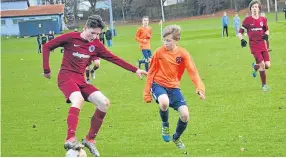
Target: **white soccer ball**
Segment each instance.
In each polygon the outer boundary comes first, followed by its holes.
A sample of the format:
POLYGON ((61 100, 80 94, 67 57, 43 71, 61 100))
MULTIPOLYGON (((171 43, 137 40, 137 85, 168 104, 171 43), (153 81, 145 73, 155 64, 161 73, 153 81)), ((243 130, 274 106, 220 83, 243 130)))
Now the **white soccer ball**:
POLYGON ((71 149, 69 149, 66 154, 66 157, 87 157, 87 156, 86 152, 82 149, 80 151, 71 149))

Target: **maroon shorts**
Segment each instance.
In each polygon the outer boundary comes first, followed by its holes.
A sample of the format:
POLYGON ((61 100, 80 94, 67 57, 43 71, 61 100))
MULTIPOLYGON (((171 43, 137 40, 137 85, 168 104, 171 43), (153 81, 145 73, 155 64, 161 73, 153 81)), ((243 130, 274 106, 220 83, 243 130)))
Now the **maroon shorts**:
POLYGON ((88 96, 94 92, 96 91, 100 91, 97 88, 92 85, 87 83, 85 80, 84 76, 80 74, 68 72, 60 72, 58 75, 58 86, 61 91, 62 91, 66 98, 66 102, 69 103, 71 103, 69 99, 70 95, 74 92, 76 91, 80 91, 85 101, 88 101, 88 96))
POLYGON ((256 61, 256 64, 258 64, 262 61, 270 61, 269 52, 267 51, 264 51, 260 52, 254 52, 252 53, 256 61))

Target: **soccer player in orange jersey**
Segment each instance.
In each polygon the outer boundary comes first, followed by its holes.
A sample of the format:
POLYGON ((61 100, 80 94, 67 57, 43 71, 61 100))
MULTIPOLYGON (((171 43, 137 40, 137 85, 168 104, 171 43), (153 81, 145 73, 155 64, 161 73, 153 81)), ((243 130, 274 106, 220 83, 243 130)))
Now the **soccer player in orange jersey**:
POLYGON ((139 64, 139 68, 140 68, 142 63, 145 63, 145 70, 148 71, 149 67, 149 63, 152 56, 151 49, 150 41, 152 36, 152 29, 149 25, 149 18, 148 16, 144 16, 142 19, 142 22, 143 26, 139 27, 136 33, 136 37, 135 38, 137 42, 138 42, 143 55, 144 59, 138 60, 139 64))
POLYGON ((175 134, 172 136, 172 140, 178 148, 184 149, 185 147, 184 143, 181 141, 180 137, 186 128, 189 118, 189 112, 188 107, 180 89, 180 81, 185 69, 187 69, 189 77, 190 77, 196 87, 196 92, 200 97, 201 99, 205 99, 205 86, 200 77, 197 69, 189 53, 182 47, 178 46, 178 42, 180 39, 180 27, 176 25, 167 26, 163 32, 164 45, 158 48, 155 52, 151 60, 150 68, 147 76, 147 80, 146 85, 144 91, 144 98, 145 102, 150 103, 152 100, 151 93, 156 101, 159 105, 160 109, 160 114, 162 121, 162 137, 164 141, 169 142, 170 140, 169 124, 168 119, 168 108, 170 107, 179 112, 180 114, 175 134))

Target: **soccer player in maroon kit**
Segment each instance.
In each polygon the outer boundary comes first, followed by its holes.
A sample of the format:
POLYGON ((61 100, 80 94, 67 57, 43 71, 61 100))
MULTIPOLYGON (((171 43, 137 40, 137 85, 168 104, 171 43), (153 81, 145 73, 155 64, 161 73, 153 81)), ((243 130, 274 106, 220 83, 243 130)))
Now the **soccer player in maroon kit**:
POLYGON ((70 32, 57 37, 44 45, 43 48, 43 61, 44 77, 49 78, 51 77, 51 71, 49 65, 49 59, 50 51, 58 47, 64 47, 64 53, 60 70, 58 74, 58 86, 65 96, 67 103, 71 103, 67 118, 67 136, 63 147, 67 150, 71 149, 78 150, 83 147, 83 145, 89 149, 93 156, 100 156, 100 155, 95 145, 95 138, 102 124, 108 108, 110 104, 109 100, 95 87, 85 81, 84 74, 87 65, 90 60, 95 60, 101 58, 120 66, 125 69, 135 73, 141 78, 142 76, 147 74, 147 72, 139 69, 126 62, 122 59, 116 56, 105 48, 105 46, 100 42, 98 37, 104 27, 104 24, 100 16, 94 15, 89 17, 84 27, 83 32, 70 32), (75 137, 76 129, 77 129, 79 112, 83 105, 84 101, 88 101, 97 106, 96 109, 91 119, 89 132, 80 144, 75 137))
POLYGON ((253 69, 252 73, 253 77, 256 77, 258 69, 259 71, 262 83, 262 90, 267 92, 270 88, 266 85, 266 69, 270 68, 270 59, 268 50, 266 45, 265 40, 267 41, 268 40, 269 32, 266 18, 265 17, 261 17, 259 12, 261 11, 261 3, 257 0, 252 0, 250 3, 249 8, 251 12, 251 16, 245 18, 242 24, 242 26, 239 32, 239 36, 238 36, 241 41, 241 45, 242 47, 246 47, 247 45, 247 41, 243 39, 242 33, 243 34, 245 29, 246 30, 249 38, 249 43, 251 52, 257 62, 252 64, 253 69))

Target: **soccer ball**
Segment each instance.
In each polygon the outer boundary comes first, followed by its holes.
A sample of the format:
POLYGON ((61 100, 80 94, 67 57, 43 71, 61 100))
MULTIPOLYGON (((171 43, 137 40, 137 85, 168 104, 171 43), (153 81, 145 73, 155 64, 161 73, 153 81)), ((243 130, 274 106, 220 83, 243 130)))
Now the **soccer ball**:
POLYGON ((66 157, 87 157, 87 156, 86 152, 82 149, 79 150, 81 151, 70 149, 69 149, 66 154, 66 157))

